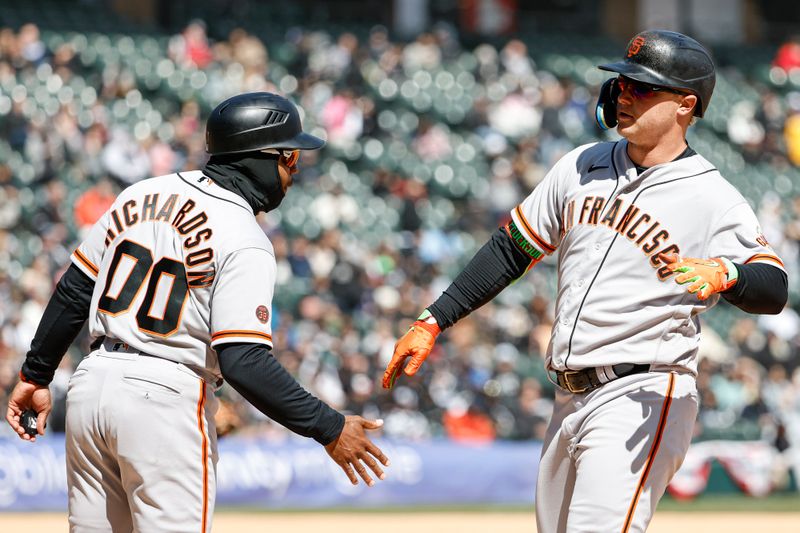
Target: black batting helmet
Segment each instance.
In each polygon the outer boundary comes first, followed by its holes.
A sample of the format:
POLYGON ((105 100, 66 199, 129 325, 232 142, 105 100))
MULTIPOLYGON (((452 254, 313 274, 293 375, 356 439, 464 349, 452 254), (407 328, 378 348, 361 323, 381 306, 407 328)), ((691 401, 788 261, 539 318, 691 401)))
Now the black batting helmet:
POLYGON ((269 149, 310 150, 321 148, 326 141, 302 131, 302 127, 299 113, 295 105, 285 98, 268 92, 254 92, 237 95, 222 102, 213 110, 206 124, 206 151, 211 155, 235 154, 269 149))
POLYGON ((702 117, 709 104, 715 84, 715 68, 709 53, 698 41, 680 33, 663 30, 648 30, 637 34, 629 43, 623 61, 598 66, 603 70, 616 72, 624 76, 644 83, 686 90, 695 94, 699 100, 694 112, 695 116, 702 117))

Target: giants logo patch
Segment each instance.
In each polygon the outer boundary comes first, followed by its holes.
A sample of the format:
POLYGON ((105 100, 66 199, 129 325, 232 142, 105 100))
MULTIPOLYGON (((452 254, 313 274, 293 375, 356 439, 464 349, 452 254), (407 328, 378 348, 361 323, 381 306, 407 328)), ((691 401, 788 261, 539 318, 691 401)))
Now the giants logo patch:
POLYGON ((269 311, 267 307, 263 305, 259 305, 256 310, 256 316, 259 321, 263 324, 267 323, 269 319, 269 311))
POLYGON ((645 43, 645 39, 641 36, 637 36, 630 44, 627 54, 628 59, 629 58, 639 53, 642 47, 645 43))

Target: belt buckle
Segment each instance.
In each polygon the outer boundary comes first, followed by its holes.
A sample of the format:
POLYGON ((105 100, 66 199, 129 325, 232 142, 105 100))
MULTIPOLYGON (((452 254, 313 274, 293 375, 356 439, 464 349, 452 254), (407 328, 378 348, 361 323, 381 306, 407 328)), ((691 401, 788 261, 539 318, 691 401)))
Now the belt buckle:
POLYGON ((592 387, 590 380, 586 379, 583 387, 573 384, 572 380, 573 376, 580 375, 584 374, 582 370, 567 370, 562 372, 563 380, 567 390, 572 393, 577 394, 581 394, 589 391, 592 387))

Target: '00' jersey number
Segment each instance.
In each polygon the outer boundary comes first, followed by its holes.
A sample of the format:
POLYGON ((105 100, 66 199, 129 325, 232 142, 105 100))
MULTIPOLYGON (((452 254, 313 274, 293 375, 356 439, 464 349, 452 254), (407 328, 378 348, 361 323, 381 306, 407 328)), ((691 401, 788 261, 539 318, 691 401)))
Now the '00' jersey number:
POLYGON ((116 248, 109 269, 103 293, 98 304, 99 311, 113 316, 117 316, 127 312, 136 296, 147 281, 146 291, 136 314, 136 319, 139 329, 145 332, 163 337, 171 336, 178 329, 184 304, 188 293, 188 284, 184 264, 171 258, 163 257, 154 264, 152 251, 138 243, 125 239, 116 248), (153 309, 156 296, 162 282, 165 277, 166 282, 171 281, 168 293, 160 313, 153 309), (123 258, 133 262, 132 268, 121 286, 114 284, 118 269, 123 258))

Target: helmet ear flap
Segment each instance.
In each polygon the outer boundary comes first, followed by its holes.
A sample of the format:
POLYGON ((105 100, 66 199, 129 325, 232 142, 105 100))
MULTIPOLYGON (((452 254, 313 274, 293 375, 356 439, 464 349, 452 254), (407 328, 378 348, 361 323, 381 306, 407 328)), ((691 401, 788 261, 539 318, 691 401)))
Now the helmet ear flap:
POLYGON ((617 123, 617 100, 621 92, 616 78, 612 78, 604 82, 601 87, 596 106, 595 115, 596 120, 601 129, 606 130, 616 127, 617 123))

